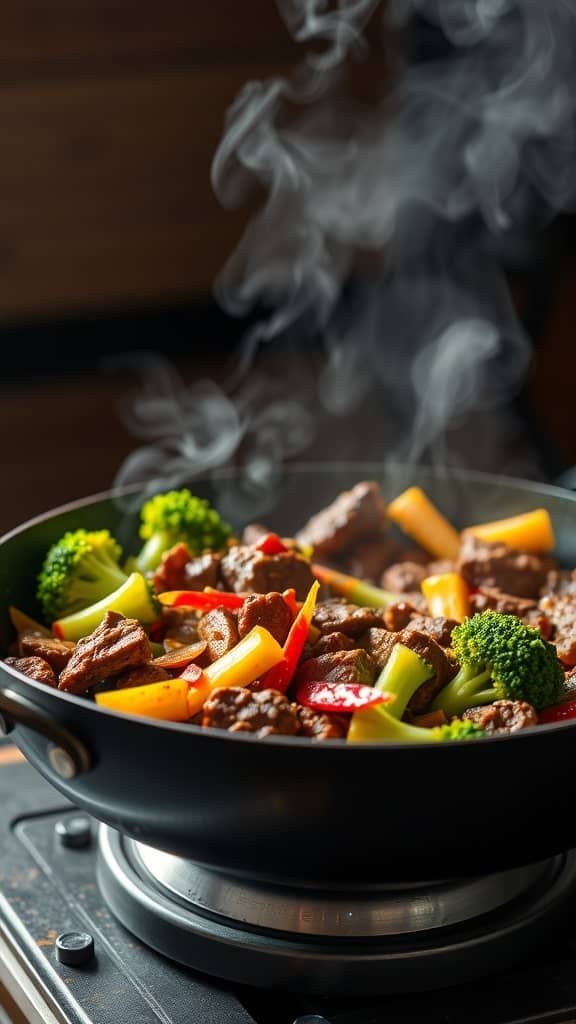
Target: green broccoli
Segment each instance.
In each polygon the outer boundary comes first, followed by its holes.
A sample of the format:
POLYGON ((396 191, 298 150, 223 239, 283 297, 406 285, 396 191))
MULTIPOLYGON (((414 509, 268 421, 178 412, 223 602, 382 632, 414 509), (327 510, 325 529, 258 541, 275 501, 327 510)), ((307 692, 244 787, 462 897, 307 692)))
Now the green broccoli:
POLYGON ((480 738, 485 735, 485 730, 472 721, 453 719, 450 723, 430 729, 411 725, 394 717, 387 708, 379 705, 362 711, 355 712, 351 720, 348 733, 348 742, 356 743, 369 742, 416 743, 432 743, 456 740, 460 741, 480 738))
POLYGON ((141 509, 141 524, 139 534, 145 543, 135 558, 129 560, 127 568, 144 573, 153 572, 158 566, 164 553, 178 543, 185 543, 193 556, 208 550, 220 551, 232 534, 231 529, 205 499, 193 496, 187 488, 156 495, 144 503, 141 509))
POLYGON ((46 622, 50 623, 95 603, 114 591, 126 581, 127 576, 119 564, 122 553, 121 547, 107 530, 91 531, 79 529, 64 534, 48 551, 37 579, 37 596, 46 622))
POLYGON ((396 643, 386 664, 375 684, 376 688, 394 696, 395 700, 386 706, 387 713, 398 719, 401 719, 411 698, 424 682, 434 676, 434 669, 414 651, 402 643, 396 643))
POLYGON ((432 710, 443 710, 448 716, 460 715, 469 707, 486 704, 501 699, 526 701, 537 710, 557 702, 560 697, 564 676, 554 645, 544 640, 537 629, 527 625, 516 616, 487 610, 468 619, 455 628, 452 634, 452 647, 460 666, 459 672, 440 692, 432 703, 432 710))

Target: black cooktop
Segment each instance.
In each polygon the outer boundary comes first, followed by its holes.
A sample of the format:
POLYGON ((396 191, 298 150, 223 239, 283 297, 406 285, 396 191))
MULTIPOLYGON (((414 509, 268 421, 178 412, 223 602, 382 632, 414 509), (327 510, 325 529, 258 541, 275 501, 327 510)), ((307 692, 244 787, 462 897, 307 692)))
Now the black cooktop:
POLYGON ((85 816, 62 798, 27 763, 0 763, 0 973, 15 990, 31 990, 56 1020, 72 1024, 262 1024, 452 1024, 567 1024, 576 1020, 576 936, 573 929, 576 895, 567 905, 561 934, 543 935, 541 951, 521 969, 500 973, 468 985, 455 985, 432 992, 350 1000, 321 995, 301 997, 295 992, 272 992, 224 985, 173 963, 144 946, 120 926, 100 898, 95 875, 97 822, 86 820, 87 830, 79 845, 65 845, 76 840, 66 823, 85 816), (94 939, 94 956, 74 967, 57 959, 57 937, 69 933, 85 933, 94 939))

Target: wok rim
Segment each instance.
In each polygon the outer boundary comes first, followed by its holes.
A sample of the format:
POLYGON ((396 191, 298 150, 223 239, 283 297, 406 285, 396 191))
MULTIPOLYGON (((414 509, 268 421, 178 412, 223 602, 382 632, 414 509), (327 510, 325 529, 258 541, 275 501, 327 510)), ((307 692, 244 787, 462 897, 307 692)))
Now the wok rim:
MULTIPOLYGON (((155 720, 102 707, 83 697, 47 686, 19 672, 1 660, 2 671, 31 687, 32 691, 47 694, 73 706, 84 709, 87 713, 107 716, 117 720, 125 720, 147 729, 198 736, 211 742, 223 741, 257 745, 264 748, 289 747, 318 751, 341 750, 373 752, 377 750, 412 751, 477 748, 477 743, 384 743, 372 742, 353 744, 341 739, 314 743, 309 737, 287 736, 258 737, 247 732, 231 733, 225 730, 207 729, 194 724, 155 720)), ((532 494, 538 494, 576 503, 576 493, 560 486, 524 478, 454 467, 425 465, 413 468, 451 480, 472 481, 489 486, 506 486, 532 494)), ((145 487, 146 481, 112 488, 81 497, 52 508, 29 519, 0 536, 0 556, 5 545, 34 527, 69 512, 137 493, 145 487)), ((407 464, 398 462, 350 461, 333 461, 296 462, 284 467, 284 475, 325 473, 329 470, 338 473, 354 471, 373 475, 395 470, 403 472, 409 469, 407 464)), ((507 735, 491 735, 482 737, 482 745, 489 743, 534 742, 537 734, 547 735, 551 732, 572 730, 576 732, 576 720, 539 725, 507 735)), ((234 467, 225 467, 190 478, 188 486, 193 487, 194 478, 199 481, 233 478, 238 476, 239 470, 234 467)))

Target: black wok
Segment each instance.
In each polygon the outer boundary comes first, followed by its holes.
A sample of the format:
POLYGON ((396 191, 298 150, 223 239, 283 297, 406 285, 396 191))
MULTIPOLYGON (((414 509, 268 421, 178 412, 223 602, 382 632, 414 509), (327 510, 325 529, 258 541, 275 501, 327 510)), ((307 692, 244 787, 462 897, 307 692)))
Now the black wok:
MULTIPOLYGON (((160 724, 103 710, 85 699, 49 689, 2 665, 0 669, 0 715, 26 757, 60 792, 96 818, 148 844, 223 869, 290 880, 369 883, 432 880, 494 871, 534 861, 576 845, 576 822, 570 798, 576 756, 576 723, 538 727, 512 736, 433 746, 348 746, 343 742, 318 743, 296 738, 261 739, 178 724, 160 724)), ((556 488, 477 474, 447 474, 421 469, 407 477, 405 471, 361 464, 299 466, 286 472, 266 522, 288 534, 342 490, 360 479, 378 479, 390 497, 410 482, 418 482, 459 526, 543 506, 552 513, 561 561, 576 566, 576 496, 556 488)), ((12 635, 7 609, 11 603, 34 615, 35 576, 47 547, 66 529, 107 527, 135 539, 135 525, 106 493, 59 509, 26 524, 0 540, 0 648, 5 655, 12 635)), ((193 490, 219 503, 214 483, 201 482, 193 490)))

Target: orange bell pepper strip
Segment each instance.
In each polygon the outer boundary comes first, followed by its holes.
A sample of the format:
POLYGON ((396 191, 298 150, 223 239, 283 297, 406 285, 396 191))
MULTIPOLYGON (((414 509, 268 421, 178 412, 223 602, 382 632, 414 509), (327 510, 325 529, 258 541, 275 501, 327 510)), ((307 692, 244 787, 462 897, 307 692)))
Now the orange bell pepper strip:
POLYGON ((425 550, 437 559, 445 559, 456 560, 460 546, 460 536, 458 532, 440 512, 430 500, 421 488, 413 486, 409 488, 392 501, 388 506, 388 517, 425 550))
POLYGON ((320 583, 316 580, 312 585, 303 604, 294 620, 282 649, 282 659, 265 674, 261 681, 261 689, 273 689, 285 694, 292 679, 308 636, 315 607, 320 583))
POLYGON ((185 590, 165 591, 158 595, 158 600, 163 606, 174 607, 190 607, 197 610, 206 611, 222 606, 232 609, 238 609, 242 606, 247 595, 208 589, 204 591, 185 590))
POLYGON ((462 534, 470 534, 487 543, 496 542, 504 543, 511 548, 532 553, 541 553, 553 550, 555 543, 555 537, 549 513, 544 509, 540 508, 523 514, 504 519, 468 527, 462 534))
POLYGON ((463 577, 457 573, 445 573, 428 577, 421 582, 421 590, 427 602, 430 615, 434 617, 441 617, 455 620, 461 622, 470 615, 469 587, 463 577))

